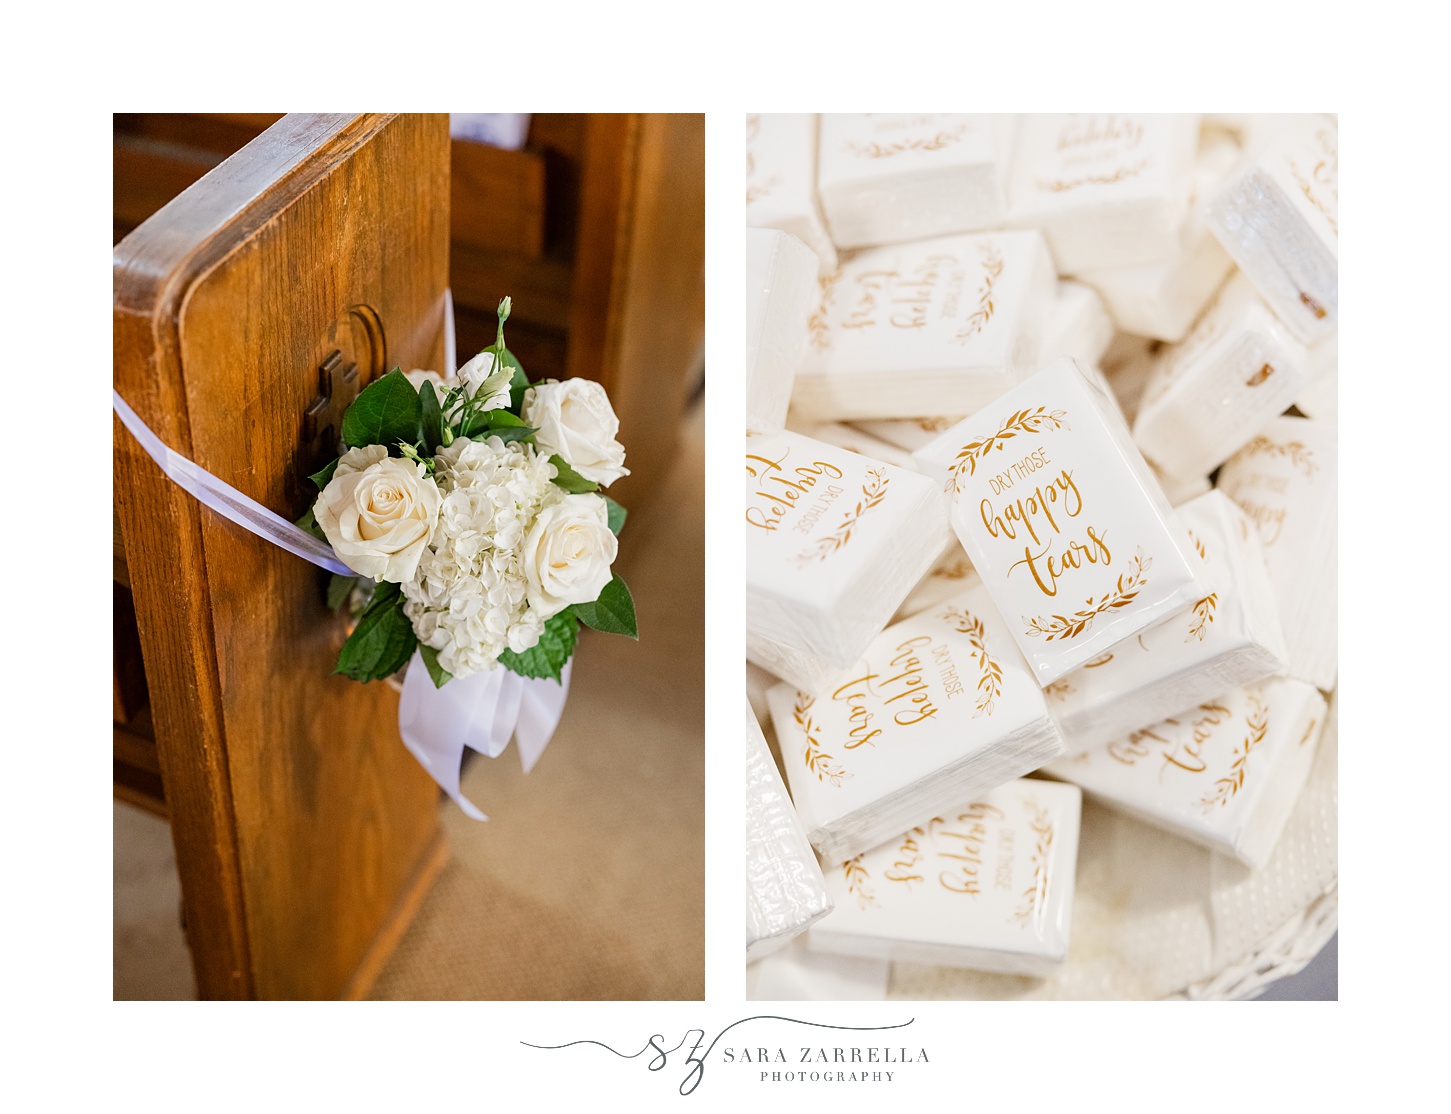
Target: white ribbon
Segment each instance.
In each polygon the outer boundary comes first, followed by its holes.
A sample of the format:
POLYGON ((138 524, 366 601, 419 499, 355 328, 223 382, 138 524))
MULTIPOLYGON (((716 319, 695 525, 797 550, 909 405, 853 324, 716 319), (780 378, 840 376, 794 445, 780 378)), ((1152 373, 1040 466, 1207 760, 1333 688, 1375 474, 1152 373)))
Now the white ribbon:
MULTIPOLYGON (((488 817, 463 795, 459 786, 464 747, 496 758, 514 737, 526 775, 537 762, 555 730, 567 698, 572 662, 566 663, 560 682, 523 677, 502 668, 450 680, 443 688, 435 688, 420 654, 416 652, 406 675, 399 710, 399 729, 405 746, 463 812, 476 821, 488 817)), ((253 533, 329 571, 347 576, 358 575, 335 557, 331 547, 167 447, 113 388, 113 408, 140 444, 170 479, 226 518, 253 533)), ((451 293, 446 293, 445 342, 447 375, 455 368, 455 338, 451 293)))
POLYGON ((173 451, 160 440, 113 388, 113 408, 142 447, 167 476, 199 500, 231 521, 318 566, 344 576, 358 575, 336 558, 330 546, 209 473, 187 458, 173 451))
POLYGON ((461 763, 465 746, 491 758, 501 754, 513 735, 525 774, 533 768, 555 730, 567 698, 572 661, 565 665, 560 682, 523 677, 502 668, 450 680, 443 688, 435 688, 420 654, 415 653, 405 677, 399 711, 400 734, 406 747, 465 814, 479 821, 488 817, 460 792, 461 763))

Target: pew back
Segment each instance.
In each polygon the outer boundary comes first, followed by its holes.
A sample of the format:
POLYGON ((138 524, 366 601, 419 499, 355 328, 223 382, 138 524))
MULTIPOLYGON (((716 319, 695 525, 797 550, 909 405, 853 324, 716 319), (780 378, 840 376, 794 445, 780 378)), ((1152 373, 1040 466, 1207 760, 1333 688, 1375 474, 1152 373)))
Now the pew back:
MULTIPOLYGON (((115 426, 116 500, 146 679, 151 722, 182 883, 184 914, 202 997, 323 998, 363 994, 442 859, 435 786, 398 741, 396 693, 380 683, 363 686, 330 674, 347 626, 324 606, 326 573, 221 518, 166 479, 117 421, 115 426)), ((394 366, 442 368, 449 241, 449 144, 446 115, 289 115, 215 167, 119 242, 114 253, 114 378, 121 395, 170 447, 289 519, 300 515, 316 497, 307 475, 331 457, 343 409, 367 382, 394 366)))

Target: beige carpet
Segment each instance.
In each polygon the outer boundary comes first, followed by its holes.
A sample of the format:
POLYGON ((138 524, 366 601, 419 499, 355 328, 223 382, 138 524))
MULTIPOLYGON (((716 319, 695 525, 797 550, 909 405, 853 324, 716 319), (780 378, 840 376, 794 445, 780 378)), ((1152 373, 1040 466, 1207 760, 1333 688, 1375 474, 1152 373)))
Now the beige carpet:
POLYGON ((196 984, 180 920, 180 888, 168 822, 131 805, 115 801, 113 815, 113 997, 117 1000, 180 1000, 196 998, 196 984))
MULTIPOLYGON (((491 818, 486 824, 469 821, 450 803, 440 807, 453 855, 373 989, 380 999, 701 999, 704 994, 704 431, 699 405, 688 420, 674 470, 652 503, 629 519, 617 566, 636 596, 641 642, 585 631, 576 654, 570 698, 555 737, 531 774, 523 777, 513 747, 498 759, 473 758, 465 771, 464 790, 491 818)), ((168 888, 162 863, 171 855, 166 825, 118 804, 116 832, 115 996, 120 999, 193 996, 180 931, 167 938, 164 929, 176 921, 174 866, 168 888)))

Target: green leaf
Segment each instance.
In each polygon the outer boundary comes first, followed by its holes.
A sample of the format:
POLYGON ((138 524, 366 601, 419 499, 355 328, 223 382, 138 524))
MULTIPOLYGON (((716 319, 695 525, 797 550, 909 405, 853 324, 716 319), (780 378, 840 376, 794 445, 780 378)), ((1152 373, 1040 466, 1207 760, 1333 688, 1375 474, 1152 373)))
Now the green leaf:
POLYGON ((598 491, 599 485, 582 477, 558 455, 554 454, 549 459, 555 466, 558 473, 553 482, 567 492, 575 494, 598 491))
POLYGON ((620 533, 627 518, 627 509, 606 495, 602 495, 607 507, 609 529, 617 537, 620 533))
POLYGON ((314 510, 311 505, 306 512, 294 521, 294 525, 308 532, 325 543, 331 544, 325 533, 315 519, 314 510))
POLYGON ((505 443, 531 441, 538 429, 529 425, 516 415, 501 407, 484 413, 489 425, 489 436, 497 436, 505 443))
POLYGON ((418 643, 411 624, 403 610, 403 597, 397 584, 383 583, 378 586, 352 633, 341 649, 335 672, 365 682, 388 677, 403 667, 411 657, 418 643))
POLYGON ((567 609, 588 626, 606 633, 619 634, 638 640, 638 633, 633 599, 624 581, 617 574, 605 587, 594 602, 574 605, 567 609))
POLYGON ((500 663, 513 672, 522 676, 536 678, 547 678, 559 681, 563 667, 573 652, 578 636, 579 624, 577 618, 567 609, 554 616, 546 622, 538 642, 534 647, 519 654, 506 650, 499 657, 500 663))
POLYGON ((398 442, 417 444, 423 440, 422 417, 422 404, 418 393, 399 369, 395 368, 363 390, 344 414, 342 425, 343 440, 349 447, 361 447, 375 444, 388 446, 391 452, 398 442))
POLYGON ((432 455, 443 441, 442 427, 443 422, 440 404, 432 384, 426 381, 419 391, 421 410, 421 425, 424 445, 428 454, 432 455))
MULTIPOLYGON (((497 437, 504 443, 530 440, 538 430, 522 423, 515 425, 501 423, 497 426, 491 426, 483 415, 475 414, 467 417, 460 425, 460 436, 482 439, 489 437, 497 437)), ((488 413, 503 413, 503 411, 489 411, 488 413)))
POLYGON ((327 590, 327 605, 329 609, 336 612, 346 604, 359 579, 357 576, 346 576, 339 574, 331 574, 327 590))
POLYGON ((505 428, 489 430, 487 436, 499 438, 505 444, 516 442, 530 442, 537 430, 528 426, 519 428, 505 428))
POLYGON ((312 474, 309 478, 317 487, 320 491, 324 489, 331 480, 341 458, 335 459, 317 473, 312 474))
POLYGON ((492 410, 485 411, 483 415, 491 429, 523 427, 530 428, 523 419, 504 408, 496 408, 492 410))
POLYGON ((530 384, 527 376, 520 362, 512 352, 505 348, 501 361, 503 365, 514 369, 510 385, 512 389, 521 390, 527 388, 530 384))
POLYGON ((440 688, 452 678, 452 674, 443 668, 439 662, 437 649, 420 643, 419 650, 436 688, 440 688))
POLYGON ((503 408, 496 408, 492 410, 470 413, 461 424, 459 431, 461 436, 476 437, 487 435, 497 435, 505 442, 527 439, 537 432, 536 428, 530 426, 516 415, 503 408))

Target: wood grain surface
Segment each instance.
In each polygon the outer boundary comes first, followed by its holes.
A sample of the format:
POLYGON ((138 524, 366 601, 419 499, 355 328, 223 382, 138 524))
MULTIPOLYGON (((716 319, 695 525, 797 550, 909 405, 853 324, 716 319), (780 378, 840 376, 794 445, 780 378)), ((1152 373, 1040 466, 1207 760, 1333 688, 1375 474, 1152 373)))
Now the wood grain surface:
POLYGON ((679 422, 704 357, 704 116, 696 114, 625 114, 588 117, 579 239, 596 247, 577 256, 572 293, 567 373, 601 380, 621 421, 620 440, 626 447, 631 475, 611 487, 611 495, 628 506, 646 500, 658 488, 675 450, 679 422))
MULTIPOLYGON (((358 993, 356 973, 437 845, 437 788, 398 741, 396 695, 382 684, 360 685, 330 674, 346 628, 323 604, 325 573, 224 520, 167 480, 116 422, 116 494, 149 691, 159 764, 170 815, 199 990, 203 997, 326 998, 358 993)), ((446 116, 287 116, 201 179, 116 246, 114 265, 115 382, 122 395, 167 444, 288 519, 300 514, 312 498, 300 480, 311 449, 304 435, 305 413, 317 398, 320 367, 333 351, 349 347, 365 375, 387 368, 441 367, 449 227, 449 146, 446 116)))

